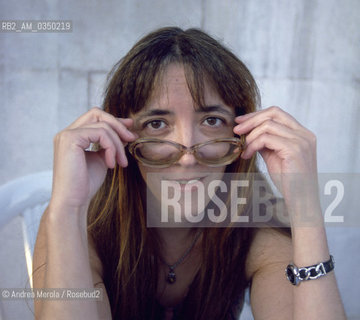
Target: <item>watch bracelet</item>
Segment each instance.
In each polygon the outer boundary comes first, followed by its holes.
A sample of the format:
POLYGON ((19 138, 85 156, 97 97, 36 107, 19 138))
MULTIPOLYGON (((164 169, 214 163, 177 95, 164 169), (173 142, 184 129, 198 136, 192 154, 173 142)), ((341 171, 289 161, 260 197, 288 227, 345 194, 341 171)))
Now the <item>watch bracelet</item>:
POLYGON ((286 270, 286 275, 290 266, 293 271, 294 272, 293 276, 295 277, 294 281, 290 280, 287 274, 287 277, 290 282, 295 285, 299 284, 301 281, 310 280, 314 280, 319 278, 325 275, 329 272, 331 272, 334 268, 335 263, 334 259, 332 255, 330 255, 330 259, 328 261, 306 267, 302 267, 298 268, 293 264, 289 264, 286 270))

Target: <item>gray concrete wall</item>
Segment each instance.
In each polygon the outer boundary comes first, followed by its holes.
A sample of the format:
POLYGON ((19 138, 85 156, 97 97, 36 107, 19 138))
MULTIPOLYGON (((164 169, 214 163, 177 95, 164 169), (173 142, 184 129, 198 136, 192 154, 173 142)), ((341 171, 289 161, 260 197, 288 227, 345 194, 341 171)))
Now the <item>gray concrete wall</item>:
MULTIPOLYGON (((224 0, 142 1, 138 0, 104 1, 89 0, 19 1, 0 3, 0 19, 64 19, 73 21, 73 32, 61 34, 0 33, 0 121, 1 152, 0 163, 0 185, 17 177, 52 168, 52 139, 55 134, 92 106, 101 104, 101 93, 106 74, 117 60, 126 53, 135 41, 152 29, 167 25, 177 25, 183 27, 200 27, 224 42, 229 47, 246 63, 258 81, 262 94, 263 106, 280 105, 318 135, 318 160, 320 172, 360 172, 360 77, 360 27, 360 2, 356 0, 337 1, 333 0, 224 0)), ((349 317, 360 318, 358 295, 359 281, 355 284, 354 273, 346 274, 347 264, 360 263, 359 254, 360 244, 359 229, 329 229, 330 246, 339 266, 338 281, 349 317)), ((5 266, 8 260, 20 259, 20 251, 11 251, 10 255, 0 250, 0 286, 8 285, 11 278, 17 283, 21 276, 5 266)), ((2 248, 21 242, 17 232, 9 232, 9 228, 17 229, 18 224, 15 220, 6 230, 0 230, 2 248)), ((20 318, 15 312, 27 312, 18 308, 2 312, 7 320, 20 318)))

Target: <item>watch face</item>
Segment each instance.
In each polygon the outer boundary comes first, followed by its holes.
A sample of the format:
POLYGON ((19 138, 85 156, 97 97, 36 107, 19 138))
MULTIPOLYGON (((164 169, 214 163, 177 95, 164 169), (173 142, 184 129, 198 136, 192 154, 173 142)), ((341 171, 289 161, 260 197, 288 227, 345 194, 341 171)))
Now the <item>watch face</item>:
POLYGON ((292 265, 288 265, 286 269, 286 276, 289 281, 294 285, 296 285, 297 281, 296 282, 296 277, 294 268, 296 268, 292 265))

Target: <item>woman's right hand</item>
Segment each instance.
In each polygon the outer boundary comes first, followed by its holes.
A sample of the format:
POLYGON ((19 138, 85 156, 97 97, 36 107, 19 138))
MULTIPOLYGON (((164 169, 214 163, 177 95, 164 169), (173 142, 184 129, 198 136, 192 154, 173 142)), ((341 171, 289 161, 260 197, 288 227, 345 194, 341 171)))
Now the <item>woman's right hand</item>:
POLYGON ((91 199, 104 181, 108 169, 115 167, 116 163, 123 167, 128 165, 124 147, 130 142, 134 141, 138 136, 128 130, 133 126, 133 120, 129 118, 117 118, 96 107, 81 116, 72 124, 57 134, 54 139, 54 157, 53 190, 50 205, 78 209, 88 205, 91 199), (98 152, 89 152, 85 151, 91 142, 96 142, 100 144, 101 148, 98 152))

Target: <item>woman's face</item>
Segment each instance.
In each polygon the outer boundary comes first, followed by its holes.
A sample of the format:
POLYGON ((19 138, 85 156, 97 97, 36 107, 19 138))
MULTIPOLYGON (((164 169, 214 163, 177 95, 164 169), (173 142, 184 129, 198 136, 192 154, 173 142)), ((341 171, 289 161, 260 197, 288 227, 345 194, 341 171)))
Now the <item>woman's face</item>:
MULTIPOLYGON (((164 72, 161 83, 156 89, 152 97, 141 111, 133 115, 134 123, 134 128, 140 137, 158 138, 173 141, 188 147, 214 139, 234 137, 233 131, 235 114, 233 109, 226 105, 215 91, 211 88, 209 84, 205 83, 204 99, 205 107, 200 109, 195 106, 187 84, 183 67, 179 64, 170 64, 164 72)), ((209 200, 207 196, 207 187, 211 181, 221 179, 225 166, 215 168, 200 164, 192 154, 184 154, 176 163, 167 168, 154 168, 145 166, 139 162, 139 169, 149 189, 158 201, 163 201, 164 191, 161 191, 161 181, 165 180, 176 187, 182 196, 180 202, 183 206, 183 199, 186 192, 194 193, 197 189, 190 185, 200 183, 204 186, 206 200, 205 205, 209 200)), ((196 210, 198 201, 192 201, 192 211, 196 210)), ((175 192, 171 188, 170 192, 175 192)))

